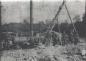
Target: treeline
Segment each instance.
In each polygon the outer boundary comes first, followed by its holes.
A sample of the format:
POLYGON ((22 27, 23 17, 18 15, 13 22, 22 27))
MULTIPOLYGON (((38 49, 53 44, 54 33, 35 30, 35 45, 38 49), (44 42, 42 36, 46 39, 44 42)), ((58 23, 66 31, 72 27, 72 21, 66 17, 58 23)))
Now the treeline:
MULTIPOLYGON (((60 24, 58 29, 58 25, 57 23, 54 28, 53 29, 53 30, 58 32, 58 31, 60 28, 60 32, 63 33, 63 32, 67 33, 67 34, 71 32, 71 29, 72 31, 74 29, 73 24, 74 24, 78 34, 79 34, 80 37, 85 37, 86 35, 86 19, 84 15, 82 23, 81 21, 76 21, 76 22, 72 24, 66 23, 68 22, 62 23, 60 24)), ((5 32, 29 32, 30 30, 30 24, 24 21, 24 23, 14 23, 4 24, 2 27, 2 31, 5 32)), ((46 23, 46 24, 43 22, 38 22, 40 23, 33 24, 33 29, 35 33, 41 32, 45 32, 46 31, 49 24, 46 23)), ((79 18, 76 18, 76 20, 79 20, 79 18)))
POLYGON ((56 24, 53 30, 57 31, 58 33, 60 28, 60 32, 63 33, 64 33, 64 32, 68 34, 71 33, 72 29, 73 31, 75 26, 76 30, 77 34, 78 33, 80 37, 85 37, 86 35, 86 26, 85 28, 86 25, 86 24, 85 24, 82 22, 76 22, 75 21, 74 26, 73 28, 73 24, 63 23, 59 25, 59 29, 58 26, 58 24, 56 24))
MULTIPOLYGON (((30 24, 22 23, 11 23, 9 24, 4 24, 2 27, 2 31, 5 32, 29 32, 30 30, 30 24)), ((53 30, 58 32, 58 31, 60 28, 60 32, 64 33, 62 32, 69 33, 70 33, 73 28, 73 24, 63 23, 62 22, 59 26, 59 29, 58 28, 58 24, 56 24, 53 30)), ((39 23, 35 23, 37 24, 33 24, 33 28, 34 32, 38 32, 36 33, 41 32, 45 32, 46 31, 49 24, 39 23)), ((76 29, 80 36, 85 36, 86 29, 85 28, 85 24, 84 24, 81 22, 76 22, 75 25, 76 29)))
MULTIPOLYGON (((74 29, 73 24, 74 24, 75 27, 77 32, 78 33, 80 37, 86 37, 86 14, 85 14, 82 19, 82 22, 79 17, 80 16, 75 16, 75 18, 73 18, 77 21, 76 22, 72 24, 69 24, 65 22, 66 23, 61 23, 59 27, 60 27, 60 32, 62 32, 63 34, 63 32, 67 33, 67 34, 71 32, 71 30, 73 30, 74 29)), ((56 24, 56 26, 54 28, 55 31, 58 31, 58 24, 56 24)))
MULTIPOLYGON (((29 32, 30 30, 30 24, 29 23, 25 24, 27 23, 11 23, 7 24, 4 24, 2 27, 2 32, 29 32)), ((33 30, 36 32, 41 32, 45 31, 46 27, 46 25, 42 23, 43 24, 35 23, 37 24, 33 24, 33 30)))

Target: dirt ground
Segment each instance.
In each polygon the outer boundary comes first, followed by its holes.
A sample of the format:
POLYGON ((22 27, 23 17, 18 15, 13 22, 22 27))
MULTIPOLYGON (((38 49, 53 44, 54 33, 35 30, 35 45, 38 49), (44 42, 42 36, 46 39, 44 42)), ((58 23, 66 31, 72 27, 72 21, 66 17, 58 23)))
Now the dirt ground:
POLYGON ((70 45, 62 46, 58 45, 56 46, 42 47, 41 48, 39 47, 32 49, 26 49, 12 50, 3 51, 2 58, 1 56, 1 61, 85 61, 85 57, 84 59, 82 55, 82 50, 85 49, 86 44, 84 43, 85 44, 80 43, 77 45, 70 45))

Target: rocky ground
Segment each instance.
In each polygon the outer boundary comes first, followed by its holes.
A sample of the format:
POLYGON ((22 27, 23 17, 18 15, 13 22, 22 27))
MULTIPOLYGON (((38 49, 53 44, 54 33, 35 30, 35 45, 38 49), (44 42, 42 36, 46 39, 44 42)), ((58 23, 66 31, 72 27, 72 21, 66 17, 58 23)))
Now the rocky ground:
POLYGON ((47 47, 43 46, 43 45, 33 49, 26 49, 12 50, 3 51, 3 54, 1 58, 1 61, 86 61, 86 55, 85 57, 86 51, 86 43, 85 42, 81 42, 76 45, 70 44, 72 45, 60 46, 62 45, 52 46, 47 47))

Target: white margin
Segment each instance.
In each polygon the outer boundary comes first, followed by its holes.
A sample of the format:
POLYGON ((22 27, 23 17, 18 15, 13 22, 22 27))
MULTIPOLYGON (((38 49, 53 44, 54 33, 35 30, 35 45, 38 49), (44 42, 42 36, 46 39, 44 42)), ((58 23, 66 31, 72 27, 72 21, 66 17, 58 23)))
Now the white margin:
MULTIPOLYGON (((31 0, 0 0, 2 2, 26 2, 31 0)), ((32 0, 35 2, 40 2, 44 1, 48 2, 59 1, 64 1, 62 0, 32 0)), ((78 1, 85 2, 85 0, 65 0, 67 1, 71 1, 69 2, 74 1, 78 1)))

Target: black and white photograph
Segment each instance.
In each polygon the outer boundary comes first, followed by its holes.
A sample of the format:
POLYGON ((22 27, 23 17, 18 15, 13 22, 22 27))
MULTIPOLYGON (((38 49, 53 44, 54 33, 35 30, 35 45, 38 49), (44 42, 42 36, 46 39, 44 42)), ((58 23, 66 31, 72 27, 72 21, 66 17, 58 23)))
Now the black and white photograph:
POLYGON ((0 61, 86 61, 86 0, 0 0, 0 61))

